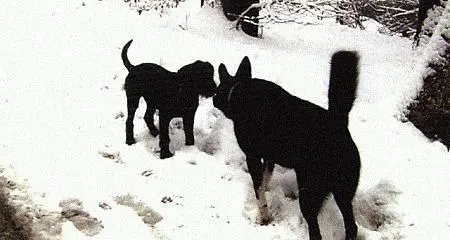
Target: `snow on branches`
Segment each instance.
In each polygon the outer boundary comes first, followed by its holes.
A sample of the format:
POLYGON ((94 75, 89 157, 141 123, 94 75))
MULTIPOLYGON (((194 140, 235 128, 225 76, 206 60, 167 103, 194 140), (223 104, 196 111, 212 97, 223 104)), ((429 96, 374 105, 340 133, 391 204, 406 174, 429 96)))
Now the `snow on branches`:
MULTIPOLYGON (((291 22, 301 24, 315 24, 319 21, 325 19, 333 19, 341 24, 356 28, 364 29, 364 22, 368 20, 374 20, 384 26, 379 32, 390 34, 396 34, 408 37, 412 36, 415 32, 417 20, 417 14, 418 0, 261 0, 257 3, 252 5, 243 12, 234 16, 239 22, 247 21, 260 26, 262 28, 265 24, 272 23, 284 23, 291 22), (244 16, 245 13, 256 8, 260 10, 257 21, 253 21, 244 16)), ((131 8, 139 12, 151 10, 156 11, 162 14, 166 11, 171 8, 177 7, 180 2, 184 2, 186 0, 123 0, 129 4, 131 8)), ((221 5, 221 0, 208 0, 210 6, 214 6, 221 5)), ((197 0, 200 6, 201 0, 197 0)))
POLYGON ((240 19, 251 9, 256 8, 260 9, 259 22, 260 26, 269 23, 281 23, 292 22, 302 24, 313 24, 315 20, 320 20, 328 18, 333 19, 342 24, 357 28, 364 29, 364 21, 371 19, 376 21, 383 25, 385 29, 380 29, 381 32, 392 34, 400 34, 408 37, 414 34, 416 25, 418 0, 261 0, 259 3, 251 5, 248 9, 236 17, 240 19))
POLYGON ((436 66, 448 66, 450 62, 450 2, 447 2, 445 8, 441 10, 441 15, 437 18, 435 18, 436 26, 430 38, 428 43, 423 48, 424 56, 429 66, 436 68, 436 66))
POLYGON ((162 14, 168 9, 173 8, 178 6, 179 2, 184 2, 184 0, 124 0, 124 2, 129 3, 130 7, 135 10, 141 15, 142 11, 147 11, 152 10, 157 12, 161 15, 162 14))

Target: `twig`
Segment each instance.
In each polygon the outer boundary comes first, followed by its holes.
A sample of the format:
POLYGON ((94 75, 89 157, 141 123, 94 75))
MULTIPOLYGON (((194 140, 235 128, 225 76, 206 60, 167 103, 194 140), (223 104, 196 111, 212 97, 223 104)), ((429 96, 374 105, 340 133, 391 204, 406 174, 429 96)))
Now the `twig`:
POLYGON ((255 3, 251 5, 243 12, 239 15, 237 19, 236 28, 239 28, 239 26, 243 21, 256 25, 260 26, 259 25, 253 21, 251 21, 251 19, 255 19, 255 17, 250 18, 245 16, 245 14, 246 14, 252 9, 258 8, 262 8, 266 6, 268 4, 266 2, 262 2, 258 3, 255 3))

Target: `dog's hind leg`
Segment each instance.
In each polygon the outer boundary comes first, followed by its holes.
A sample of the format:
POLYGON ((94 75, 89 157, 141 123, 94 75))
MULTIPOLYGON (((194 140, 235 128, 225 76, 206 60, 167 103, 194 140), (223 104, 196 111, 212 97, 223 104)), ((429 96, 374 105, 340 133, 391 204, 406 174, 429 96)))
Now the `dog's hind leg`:
POLYGON ((135 143, 136 143, 134 137, 134 129, 133 131, 134 126, 133 122, 135 114, 136 111, 139 105, 139 97, 131 96, 127 96, 127 108, 128 114, 126 122, 126 144, 131 145, 135 143))
POLYGON ((265 193, 266 192, 268 183, 270 180, 274 165, 268 165, 265 161, 264 165, 261 161, 261 157, 246 154, 247 156, 247 164, 253 183, 255 194, 258 201, 258 207, 260 212, 261 218, 261 224, 266 225, 272 221, 272 217, 270 215, 265 193))
POLYGON ((357 234, 357 225, 356 225, 354 216, 353 212, 352 201, 354 194, 355 193, 350 191, 345 190, 343 191, 333 192, 333 195, 338 206, 343 216, 345 226, 345 230, 346 236, 345 240, 356 240, 357 234))
POLYGON ((308 225, 309 235, 309 240, 320 240, 322 239, 318 222, 318 215, 322 206, 323 202, 328 194, 327 191, 322 190, 316 186, 309 179, 306 172, 300 172, 296 170, 297 179, 299 191, 299 202, 301 211, 308 225))
POLYGON ((262 225, 266 225, 270 223, 273 219, 270 212, 265 193, 268 191, 268 186, 271 180, 274 167, 274 162, 264 160, 263 163, 263 167, 264 169, 262 181, 261 185, 258 190, 259 192, 259 208, 262 219, 262 225))
POLYGON ((310 240, 320 240, 322 239, 318 222, 318 215, 322 206, 322 204, 327 194, 316 192, 314 190, 308 189, 301 187, 299 190, 299 200, 301 211, 308 225, 309 235, 310 240))
POLYGON ((155 137, 159 134, 159 130, 156 127, 154 123, 154 113, 156 109, 155 107, 150 104, 152 103, 146 100, 147 104, 147 108, 144 117, 144 119, 148 128, 149 128, 150 134, 154 137, 155 137))
POLYGON ((190 111, 186 112, 183 116, 183 124, 185 135, 185 145, 190 146, 194 145, 195 142, 193 128, 194 128, 194 124, 195 110, 194 111, 190 111))

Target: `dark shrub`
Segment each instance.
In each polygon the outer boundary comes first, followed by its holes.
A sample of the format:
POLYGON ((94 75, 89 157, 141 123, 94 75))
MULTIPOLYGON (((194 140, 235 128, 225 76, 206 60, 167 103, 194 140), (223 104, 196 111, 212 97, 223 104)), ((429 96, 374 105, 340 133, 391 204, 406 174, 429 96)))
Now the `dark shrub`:
POLYGON ((435 140, 439 140, 450 149, 450 75, 449 71, 450 67, 450 61, 442 66, 429 66, 433 69, 436 69, 436 73, 427 77, 424 81, 424 85, 422 90, 414 103, 409 108, 409 112, 406 117, 420 130, 429 138, 435 140))
POLYGON ((7 187, 4 185, 2 180, 0 180, 0 240, 28 240, 33 239, 32 235, 31 224, 30 220, 24 216, 19 216, 13 206, 9 205, 8 198, 9 200, 9 195, 4 189, 7 187))
MULTIPOLYGON (((259 3, 259 0, 222 0, 222 5, 224 13, 228 20, 232 21, 236 20, 239 15, 241 14, 253 4, 255 3, 259 3)), ((258 37, 258 24, 257 26, 258 21, 257 17, 259 16, 259 8, 255 8, 248 11, 244 16, 248 18, 247 20, 253 21, 253 23, 245 21, 241 22, 242 29, 245 33, 249 35, 254 37, 258 37)))

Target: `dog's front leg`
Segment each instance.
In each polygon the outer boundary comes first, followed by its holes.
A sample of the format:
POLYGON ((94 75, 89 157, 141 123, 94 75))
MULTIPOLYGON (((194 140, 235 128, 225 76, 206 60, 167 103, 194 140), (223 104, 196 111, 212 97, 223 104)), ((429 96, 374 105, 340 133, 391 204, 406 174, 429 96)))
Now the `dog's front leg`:
POLYGON ((192 112, 192 110, 185 113, 183 117, 183 123, 185 135, 185 145, 190 146, 194 145, 195 142, 193 129, 194 125, 195 109, 192 112))
POLYGON ((266 164, 263 165, 261 161, 261 157, 247 155, 247 164, 253 183, 255 194, 258 201, 258 206, 261 218, 261 225, 265 225, 269 224, 272 220, 269 210, 267 200, 265 194, 269 180, 270 180, 270 175, 266 164))
POLYGON ((153 137, 155 137, 159 134, 159 130, 156 127, 154 123, 154 119, 155 107, 151 105, 151 102, 146 100, 147 104, 147 108, 145 114, 144 119, 149 129, 150 133, 153 137))
POLYGON ((170 140, 169 135, 169 126, 171 118, 169 116, 160 113, 159 123, 160 125, 160 138, 159 145, 161 149, 160 155, 160 159, 162 159, 169 158, 173 156, 169 149, 170 140))

